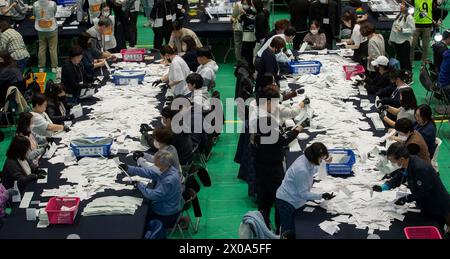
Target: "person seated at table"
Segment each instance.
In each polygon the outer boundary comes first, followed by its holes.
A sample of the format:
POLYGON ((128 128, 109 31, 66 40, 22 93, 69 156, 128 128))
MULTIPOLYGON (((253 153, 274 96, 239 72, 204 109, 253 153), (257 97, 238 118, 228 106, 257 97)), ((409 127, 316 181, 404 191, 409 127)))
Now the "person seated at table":
POLYGON ((8 18, 0 18, 0 32, 1 30, 0 39, 0 51, 5 51, 10 54, 13 59, 15 60, 21 72, 24 72, 24 70, 27 65, 30 55, 27 49, 22 36, 19 32, 12 28, 10 22, 8 18))
POLYGON ((186 36, 182 38, 183 45, 182 43, 182 53, 184 53, 182 56, 191 71, 197 71, 199 64, 197 60, 197 52, 198 48, 196 44, 194 39, 190 36, 186 36))
POLYGON ((291 25, 290 21, 287 19, 283 19, 275 22, 274 27, 274 29, 270 31, 265 39, 265 41, 264 45, 266 45, 267 41, 271 38, 277 35, 283 35, 286 29, 290 27, 291 25))
POLYGON ((308 49, 317 50, 322 50, 326 48, 326 45, 327 41, 325 33, 321 32, 320 29, 320 23, 316 20, 312 20, 310 24, 310 30, 305 36, 303 42, 309 43, 308 44, 308 49))
POLYGON ((411 155, 416 155, 426 162, 431 163, 430 155, 427 144, 422 136, 418 131, 414 130, 414 125, 412 121, 406 118, 403 118, 396 121, 395 128, 397 132, 397 136, 390 137, 390 140, 392 140, 403 143, 405 144, 408 150, 411 155))
MULTIPOLYGON (((85 72, 85 66, 81 62, 83 59, 83 49, 79 46, 73 46, 69 52, 69 59, 66 63, 62 68, 61 81, 64 87, 65 93, 69 100, 69 103, 77 104, 79 98, 82 85, 88 81, 89 81, 87 74, 85 72)), ((86 64, 86 66, 90 66, 86 64)))
POLYGON ((183 27, 182 22, 178 21, 175 21, 171 24, 173 24, 173 28, 169 42, 170 46, 175 49, 176 53, 181 52, 182 52, 182 41, 183 37, 187 36, 191 36, 194 40, 196 44, 197 47, 203 47, 202 43, 200 41, 195 33, 191 29, 185 28, 183 27))
POLYGON ((106 60, 101 58, 102 57, 101 53, 97 49, 93 47, 90 40, 91 38, 90 33, 82 32, 78 38, 78 44, 82 49, 82 58, 81 63, 83 66, 84 72, 86 73, 86 77, 93 78, 98 75, 102 73, 99 71, 105 67, 106 60))
POLYGON ((48 145, 47 137, 35 134, 31 129, 33 128, 32 119, 33 115, 28 112, 24 112, 19 115, 18 123, 16 130, 16 135, 25 137, 29 140, 30 144, 30 150, 27 154, 27 159, 29 163, 37 167, 39 158, 44 154, 48 145))
POLYGON ((153 166, 154 158, 159 152, 163 151, 167 151, 171 153, 173 157, 173 164, 171 164, 175 169, 181 170, 181 168, 176 148, 171 144, 173 140, 174 134, 170 129, 166 128, 158 128, 152 131, 152 135, 153 145, 158 151, 153 155, 139 151, 133 152, 133 158, 137 163, 138 166, 143 167, 149 167, 153 166))
POLYGON ((109 33, 110 34, 112 30, 112 21, 107 17, 100 17, 96 25, 93 26, 86 31, 90 36, 90 40, 93 50, 93 56, 97 58, 108 59, 114 60, 116 58, 112 54, 107 51, 106 40, 105 34, 109 33))
POLYGON ((1 1, 0 2, 0 15, 3 15, 9 17, 15 22, 19 22, 24 20, 28 11, 28 6, 21 0, 3 0, 1 1))
POLYGON ((204 80, 203 78, 200 74, 196 73, 192 73, 186 78, 186 82, 189 90, 191 93, 189 99, 193 106, 193 110, 196 111, 198 108, 195 106, 201 107, 201 108, 202 114, 211 110, 210 97, 209 93, 207 89, 208 88, 203 87, 204 83, 203 84, 204 80))
POLYGON ((186 85, 185 79, 190 73, 190 69, 186 63, 181 57, 176 54, 176 50, 172 47, 168 45, 166 45, 161 48, 160 54, 169 64, 169 72, 158 80, 153 83, 154 87, 162 82, 167 82, 169 88, 173 96, 184 96, 189 92, 186 85))
POLYGON ((114 53, 118 51, 115 49, 117 45, 117 40, 116 42, 114 27, 115 29, 115 16, 111 14, 111 10, 109 6, 105 3, 101 3, 101 13, 99 17, 93 19, 94 25, 98 25, 99 20, 102 19, 109 19, 111 22, 111 26, 107 27, 105 31, 104 30, 105 50, 109 53, 114 53))
POLYGON ((361 25, 360 32, 362 36, 367 38, 368 40, 368 48, 367 65, 367 69, 369 73, 369 77, 370 76, 375 72, 375 70, 371 62, 375 60, 377 57, 381 56, 385 56, 385 44, 383 36, 381 34, 377 33, 375 27, 372 23, 368 22, 363 22, 361 25))
POLYGON ((48 137, 51 137, 53 133, 64 131, 68 132, 70 130, 68 126, 54 124, 49 117, 46 112, 47 105, 47 101, 44 95, 38 93, 33 95, 32 100, 33 111, 31 112, 33 116, 32 119, 32 126, 33 124, 32 130, 35 134, 48 137))
POLYGON ((270 45, 272 41, 275 37, 280 37, 284 39, 286 43, 286 47, 279 53, 275 55, 276 57, 276 61, 279 63, 285 63, 290 62, 292 57, 293 58, 292 54, 293 46, 293 40, 296 34, 296 31, 294 27, 287 27, 282 34, 278 34, 268 39, 265 43, 257 53, 257 56, 255 60, 255 64, 261 61, 257 60, 260 59, 263 53, 270 45))
POLYGON ((0 174, 0 178, 3 185, 7 189, 14 187, 14 182, 17 181, 18 187, 21 192, 28 183, 36 180, 45 178, 46 173, 44 170, 32 167, 27 160, 27 154, 30 149, 30 141, 24 136, 17 135, 13 138, 9 147, 6 153, 6 160, 4 164, 2 172, 0 174))
POLYGON ((1 108, 5 102, 7 91, 10 86, 16 86, 20 89, 24 90, 25 89, 24 85, 24 81, 21 72, 17 66, 16 63, 10 55, 10 54, 4 51, 0 51, 0 104, 2 104, 1 108))
POLYGON ((392 85, 392 84, 389 77, 390 68, 389 67, 389 59, 384 56, 380 56, 373 61, 372 60, 372 65, 373 65, 376 72, 376 73, 373 78, 363 75, 363 76, 365 82, 365 86, 364 86, 367 90, 368 95, 375 95, 379 90, 383 89, 392 85))
POLYGON ((362 36, 360 30, 360 26, 361 22, 358 21, 356 15, 349 11, 345 11, 347 12, 344 12, 341 18, 342 22, 344 23, 347 28, 351 28, 351 33, 349 39, 345 39, 340 42, 345 42, 345 47, 348 49, 359 49, 360 44, 366 41, 367 39, 368 38, 362 36))
POLYGON ((202 76, 203 80, 203 87, 209 90, 215 87, 216 74, 219 68, 217 64, 213 59, 212 54, 210 49, 206 47, 202 47, 197 50, 197 60, 200 65, 199 66, 196 71, 196 73, 200 74, 202 76))
POLYGON ((171 228, 175 225, 182 208, 182 184, 179 170, 172 166, 174 159, 170 151, 162 150, 154 155, 154 163, 156 168, 152 167, 141 167, 129 166, 125 164, 120 164, 119 167, 131 175, 135 175, 150 179, 153 181, 147 185, 141 182, 135 184, 145 198, 150 201, 150 208, 148 218, 148 220, 152 220, 156 219, 161 221, 165 228, 171 228))
POLYGON ((347 10, 348 11, 343 12, 341 16, 341 34, 340 36, 341 42, 347 42, 347 40, 350 40, 353 30, 356 24, 356 16, 351 11, 347 10))
POLYGON ((261 56, 261 59, 259 63, 256 67, 257 73, 255 87, 255 92, 258 92, 264 85, 263 81, 263 76, 267 73, 271 73, 275 78, 277 85, 280 78, 279 73, 279 67, 275 55, 281 52, 286 45, 285 41, 282 37, 276 36, 271 42, 268 48, 264 50, 261 56))
POLYGON ((430 106, 426 104, 421 104, 416 108, 415 113, 415 118, 416 122, 414 125, 414 130, 418 131, 422 136, 427 144, 428 149, 430 154, 430 157, 433 158, 437 147, 436 140, 436 127, 432 115, 432 110, 430 106))
POLYGON ((64 89, 61 84, 56 84, 51 80, 49 80, 46 85, 45 93, 47 100, 47 107, 46 112, 53 123, 63 125, 65 121, 71 121, 75 118, 73 114, 69 114, 70 108, 67 103, 66 94, 64 89))
POLYGON ((303 155, 297 158, 288 169, 281 184, 276 193, 276 210, 278 211, 280 218, 279 226, 276 227, 280 232, 280 234, 290 231, 295 231, 294 222, 294 212, 299 209, 305 206, 306 202, 311 201, 317 201, 322 199, 329 200, 334 197, 334 193, 315 193, 311 192, 314 176, 318 173, 319 167, 322 162, 330 162, 328 150, 324 144, 319 142, 315 142, 306 148, 303 155))
POLYGON ((401 89, 399 92, 400 100, 400 107, 398 108, 387 105, 382 105, 380 108, 381 113, 380 117, 387 125, 391 127, 395 127, 396 122, 388 117, 385 112, 387 112, 396 117, 396 121, 403 118, 406 118, 410 120, 415 124, 415 116, 414 114, 417 107, 417 103, 415 95, 413 89, 409 87, 401 89))
POLYGON ((380 99, 376 103, 377 106, 381 104, 382 105, 388 105, 396 108, 400 108, 400 96, 399 91, 410 86, 404 82, 407 80, 408 74, 405 70, 395 70, 390 72, 389 76, 392 84, 378 91, 375 95, 380 99))
POLYGON ((373 186, 373 190, 379 192, 396 188, 406 183, 411 193, 396 200, 395 205, 405 205, 406 203, 415 202, 420 209, 422 214, 428 217, 434 218, 443 230, 445 224, 450 228, 450 196, 437 173, 431 165, 417 156, 410 153, 408 147, 402 143, 394 143, 387 149, 387 157, 390 162, 401 169, 401 173, 396 174, 389 180, 381 185, 377 185, 373 186))

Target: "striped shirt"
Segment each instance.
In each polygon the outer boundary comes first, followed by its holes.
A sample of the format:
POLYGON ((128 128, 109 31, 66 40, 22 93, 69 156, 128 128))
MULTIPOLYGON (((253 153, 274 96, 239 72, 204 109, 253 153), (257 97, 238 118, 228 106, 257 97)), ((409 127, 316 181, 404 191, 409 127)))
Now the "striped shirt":
POLYGON ((25 45, 22 37, 20 33, 19 33, 15 30, 10 28, 1 33, 0 38, 0 50, 10 53, 11 57, 17 61, 25 58, 29 58, 30 56, 25 45))

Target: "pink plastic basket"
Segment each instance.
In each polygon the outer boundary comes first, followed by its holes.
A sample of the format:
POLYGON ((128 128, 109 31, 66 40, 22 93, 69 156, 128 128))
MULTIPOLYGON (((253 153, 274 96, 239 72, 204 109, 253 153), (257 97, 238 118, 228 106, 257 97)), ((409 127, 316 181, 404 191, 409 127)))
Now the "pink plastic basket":
POLYGON ((140 62, 144 60, 144 57, 145 49, 122 49, 121 52, 123 61, 128 62, 140 62))
POLYGON ((356 75, 357 74, 364 73, 365 71, 364 67, 361 65, 344 65, 343 68, 346 75, 346 80, 350 80, 352 76, 356 75))
POLYGON ((49 201, 45 209, 47 213, 50 224, 73 224, 75 218, 77 214, 80 201, 79 197, 52 197, 49 201), (68 208, 68 210, 62 210, 63 206, 68 208))
POLYGON ((409 239, 442 239, 442 237, 439 231, 436 227, 432 226, 417 226, 415 227, 406 227, 404 228, 404 232, 408 240, 409 239))

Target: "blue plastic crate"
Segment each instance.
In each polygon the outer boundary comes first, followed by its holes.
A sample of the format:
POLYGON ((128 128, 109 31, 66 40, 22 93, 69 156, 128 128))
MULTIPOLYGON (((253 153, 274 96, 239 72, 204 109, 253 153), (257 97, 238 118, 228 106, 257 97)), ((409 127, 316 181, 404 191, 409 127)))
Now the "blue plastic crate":
MULTIPOLYGON (((111 146, 113 142, 112 138, 110 143, 105 145, 94 145, 78 146, 72 143, 70 143, 70 147, 71 147, 74 154, 77 158, 84 157, 99 157, 100 155, 106 157, 110 155, 111 151, 111 146)), ((94 140, 103 138, 105 137, 88 137, 85 139, 90 139, 94 140)))
POLYGON ((76 0, 56 0, 57 4, 60 5, 66 6, 69 5, 74 5, 76 4, 76 0))
POLYGON ((139 70, 121 70, 121 72, 125 72, 131 74, 129 75, 124 76, 122 75, 115 75, 113 74, 112 76, 114 84, 119 85, 126 85, 130 84, 130 80, 133 79, 137 79, 139 84, 143 84, 142 83, 144 80, 145 75, 145 71, 139 70))
POLYGON ((312 60, 313 61, 292 61, 288 63, 290 70, 292 74, 312 74, 316 75, 319 74, 322 66, 322 64, 320 61, 316 61, 312 60))
POLYGON ((327 173, 330 175, 351 175, 352 173, 352 168, 356 161, 356 158, 354 152, 350 149, 329 149, 328 151, 330 156, 332 156, 332 154, 343 154, 347 155, 348 159, 347 161, 343 162, 335 163, 331 162, 326 164, 327 173))

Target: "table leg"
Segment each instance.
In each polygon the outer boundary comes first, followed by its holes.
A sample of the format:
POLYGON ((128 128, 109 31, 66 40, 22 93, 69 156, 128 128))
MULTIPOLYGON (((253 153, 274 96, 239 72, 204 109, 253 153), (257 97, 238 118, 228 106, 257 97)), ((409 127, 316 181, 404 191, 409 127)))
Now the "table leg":
POLYGON ((232 41, 230 38, 229 42, 229 46, 224 56, 224 64, 226 64, 226 61, 228 56, 232 49, 234 49, 234 47, 232 43, 232 41))

